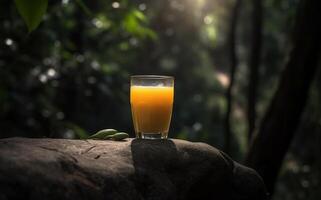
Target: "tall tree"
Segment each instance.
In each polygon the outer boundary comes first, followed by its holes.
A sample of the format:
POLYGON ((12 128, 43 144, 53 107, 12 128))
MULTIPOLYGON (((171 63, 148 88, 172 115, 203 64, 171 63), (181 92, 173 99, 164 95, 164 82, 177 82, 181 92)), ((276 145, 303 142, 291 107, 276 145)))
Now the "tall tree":
POLYGON ((262 23, 263 15, 262 0, 251 0, 252 6, 252 12, 251 17, 252 21, 251 34, 251 41, 252 41, 251 45, 249 61, 249 77, 247 105, 248 130, 248 141, 250 141, 252 137, 253 132, 255 128, 256 116, 256 106, 257 94, 258 78, 259 74, 258 71, 260 63, 262 44, 262 23))
POLYGON ((225 137, 224 150, 227 152, 231 151, 230 150, 231 134, 231 126, 230 121, 231 121, 232 99, 232 93, 234 85, 235 79, 235 72, 238 65, 238 59, 236 51, 236 37, 237 27, 240 9, 242 1, 243 0, 236 0, 236 1, 232 10, 230 22, 230 27, 228 39, 228 47, 231 64, 230 62, 230 81, 227 90, 226 94, 227 108, 226 114, 224 122, 225 132, 225 137))
POLYGON ((284 157, 287 151, 295 132, 306 103, 310 86, 317 68, 320 54, 320 39, 321 33, 319 28, 321 24, 320 0, 301 0, 298 7, 295 25, 293 35, 293 48, 290 54, 289 60, 286 65, 281 77, 277 90, 265 115, 262 121, 257 134, 253 139, 246 161, 248 165, 256 169, 260 174, 264 180, 269 191, 273 192, 275 182, 284 157))

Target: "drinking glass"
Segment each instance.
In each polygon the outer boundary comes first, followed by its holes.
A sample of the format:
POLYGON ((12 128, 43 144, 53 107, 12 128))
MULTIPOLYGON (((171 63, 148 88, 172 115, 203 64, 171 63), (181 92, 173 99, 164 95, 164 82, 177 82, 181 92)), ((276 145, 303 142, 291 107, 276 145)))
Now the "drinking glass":
POLYGON ((171 119, 174 96, 174 78, 170 76, 148 75, 137 75, 131 76, 130 89, 130 97, 131 109, 136 138, 151 139, 165 139, 168 137, 168 133, 171 119))

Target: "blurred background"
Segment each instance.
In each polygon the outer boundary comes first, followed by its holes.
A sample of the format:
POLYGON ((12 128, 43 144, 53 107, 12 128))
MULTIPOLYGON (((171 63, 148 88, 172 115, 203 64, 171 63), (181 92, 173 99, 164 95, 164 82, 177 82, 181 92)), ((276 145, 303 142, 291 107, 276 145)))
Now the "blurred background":
MULTIPOLYGON (((289 59, 289 52, 294 45, 291 36, 294 27, 299 0, 168 0, 158 1, 136 0, 105 1, 99 0, 90 2, 75 0, 49 1, 47 10, 39 27, 30 33, 12 0, 2 0, 0 4, 0 137, 15 137, 84 138, 103 128, 113 128, 134 135, 129 100, 129 83, 130 75, 141 74, 153 74, 170 75, 175 77, 175 98, 174 109, 169 137, 208 143, 227 152, 236 160, 242 163, 249 148, 249 137, 260 124, 277 88, 281 73, 289 59)), ((321 74, 319 66, 311 82, 307 100, 293 139, 281 167, 273 196, 273 200, 321 199, 321 116, 321 74)))

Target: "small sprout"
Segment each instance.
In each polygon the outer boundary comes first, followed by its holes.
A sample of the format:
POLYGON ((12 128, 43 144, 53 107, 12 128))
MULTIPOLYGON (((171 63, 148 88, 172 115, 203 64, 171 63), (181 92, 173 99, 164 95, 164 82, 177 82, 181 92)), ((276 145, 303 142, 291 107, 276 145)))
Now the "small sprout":
POLYGON ((113 135, 117 133, 117 130, 113 129, 105 129, 101 130, 94 134, 88 137, 88 139, 104 139, 107 137, 105 136, 113 135))

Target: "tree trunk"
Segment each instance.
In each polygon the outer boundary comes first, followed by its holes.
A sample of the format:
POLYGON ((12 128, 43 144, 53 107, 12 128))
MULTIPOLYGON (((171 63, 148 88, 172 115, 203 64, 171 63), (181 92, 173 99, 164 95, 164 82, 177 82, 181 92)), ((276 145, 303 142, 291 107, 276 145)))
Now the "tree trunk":
POLYGON ((262 38, 262 20, 263 16, 262 11, 262 0, 252 0, 252 32, 251 36, 252 40, 250 56, 249 61, 249 74, 248 97, 247 109, 248 125, 248 140, 250 143, 254 129, 255 129, 256 111, 257 88, 258 84, 258 75, 259 77, 258 71, 260 63, 261 54, 262 38))
POLYGON ((321 13, 318 8, 318 0, 302 0, 299 5, 297 13, 296 24, 294 28, 293 39, 294 46, 290 54, 290 58, 281 76, 278 88, 263 119, 257 135, 253 138, 253 142, 247 157, 247 164, 255 169, 260 173, 264 180, 270 193, 273 192, 275 182, 284 157, 287 151, 293 137, 306 103, 310 86, 317 68, 320 54, 320 39, 321 33, 319 28, 321 25, 321 13))
POLYGON ((238 63, 238 58, 236 52, 236 36, 238 19, 242 0, 236 0, 235 4, 232 11, 231 17, 231 21, 228 40, 228 46, 231 63, 230 68, 230 81, 227 90, 226 95, 227 107, 226 116, 224 122, 225 133, 224 148, 225 152, 229 153, 230 151, 231 135, 231 126, 230 122, 231 118, 232 102, 232 92, 234 84, 236 67, 237 67, 238 63))

